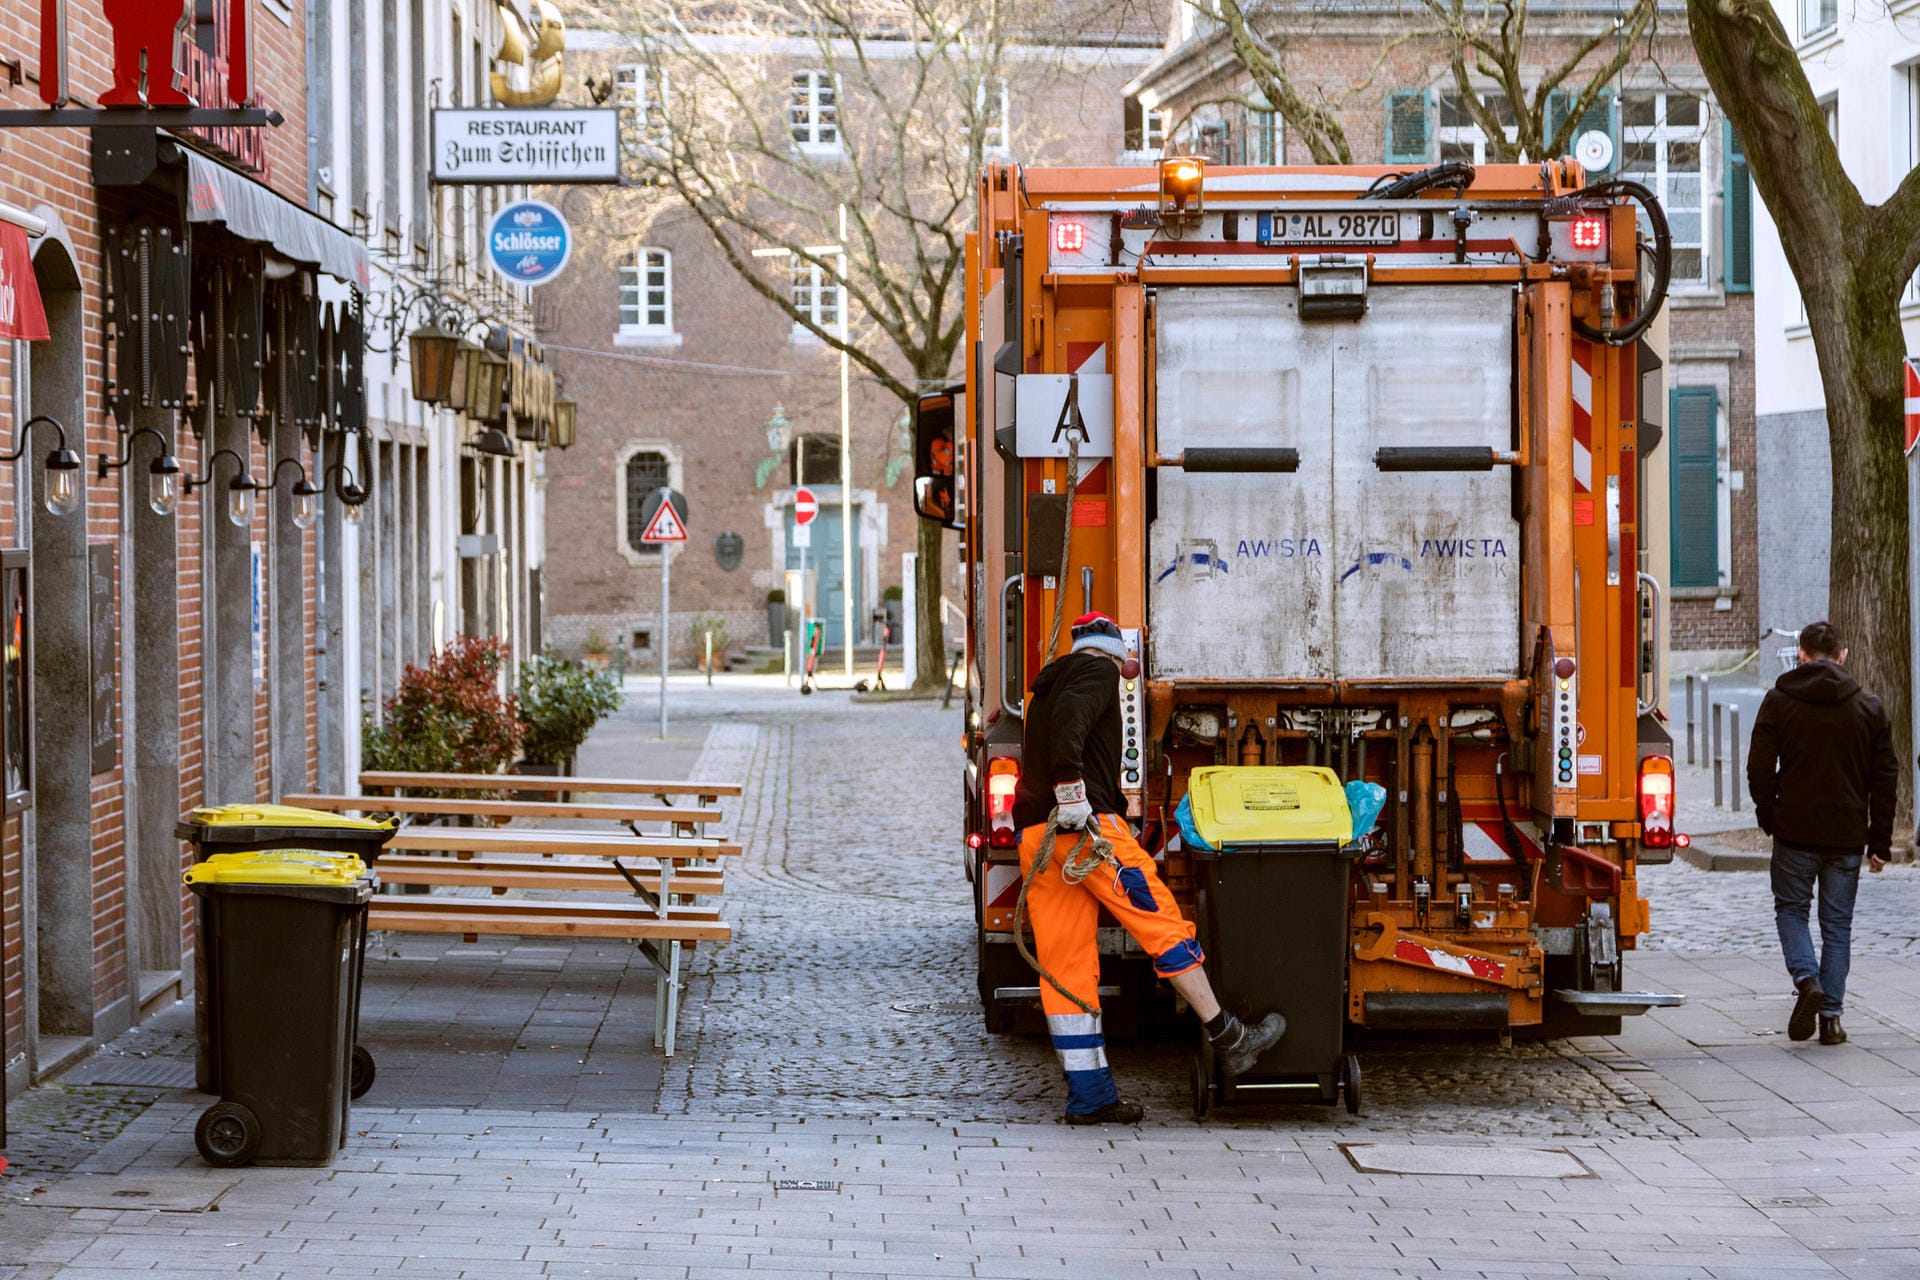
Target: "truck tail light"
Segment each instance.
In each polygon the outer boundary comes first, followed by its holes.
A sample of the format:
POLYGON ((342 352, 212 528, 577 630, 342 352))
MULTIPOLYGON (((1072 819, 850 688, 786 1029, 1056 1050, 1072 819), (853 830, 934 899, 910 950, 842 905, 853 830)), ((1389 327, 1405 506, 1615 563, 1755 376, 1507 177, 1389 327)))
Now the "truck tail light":
POLYGON ((988 812, 991 843, 996 848, 1015 847, 1018 843, 1018 831, 1013 818, 1014 796, 1018 786, 1019 768, 1017 759, 1007 756, 993 757, 989 763, 987 786, 988 812))
POLYGON ((1674 828, 1675 806, 1675 778, 1673 760, 1670 756, 1654 755, 1643 758, 1640 765, 1638 792, 1644 845, 1649 848, 1663 849, 1686 844, 1685 837, 1676 838, 1674 828))

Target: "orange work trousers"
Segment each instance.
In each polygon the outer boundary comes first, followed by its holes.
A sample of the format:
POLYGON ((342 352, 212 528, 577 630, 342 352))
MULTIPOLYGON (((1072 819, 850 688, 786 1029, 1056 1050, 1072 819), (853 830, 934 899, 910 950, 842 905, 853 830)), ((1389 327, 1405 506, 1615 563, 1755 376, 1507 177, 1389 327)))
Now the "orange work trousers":
MULTIPOLYGON (((1171 977, 1203 963, 1193 924, 1185 919, 1147 854, 1123 820, 1111 814, 1097 816, 1100 833, 1110 841, 1120 868, 1102 864, 1078 884, 1067 881, 1062 870, 1081 840, 1080 832, 1058 832, 1050 865, 1028 888, 1027 909, 1039 962, 1064 986, 1097 1011, 1089 1014, 1040 978, 1040 994, 1050 1036, 1069 1082, 1068 1112, 1081 1114, 1097 1110, 1117 1098, 1106 1058, 1099 1010, 1099 958, 1097 936, 1099 909, 1105 907, 1149 955, 1159 976, 1171 977)), ((1024 828, 1019 849, 1023 874, 1030 870, 1047 828, 1041 824, 1024 828)))

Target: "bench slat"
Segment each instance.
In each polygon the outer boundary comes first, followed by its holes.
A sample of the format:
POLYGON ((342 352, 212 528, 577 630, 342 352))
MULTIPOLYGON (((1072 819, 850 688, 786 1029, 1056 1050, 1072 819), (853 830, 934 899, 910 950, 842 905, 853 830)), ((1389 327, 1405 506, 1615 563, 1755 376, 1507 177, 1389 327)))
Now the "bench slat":
POLYGON ((513 830, 414 826, 400 829, 384 846, 386 852, 420 851, 537 854, 577 854, 605 857, 665 858, 680 861, 703 858, 740 856, 740 844, 698 839, 647 838, 533 829, 513 830))
POLYGON ((741 795, 743 788, 739 783, 700 782, 528 775, 482 775, 451 773, 417 773, 390 771, 368 771, 361 774, 359 780, 363 788, 429 788, 439 790, 492 790, 501 789, 612 794, 688 795, 696 796, 733 797, 741 795))
POLYGON ((730 927, 711 913, 664 918, 630 907, 607 908, 598 904, 445 898, 381 898, 376 898, 370 909, 369 929, 385 931, 471 935, 490 934, 596 937, 636 940, 723 941, 730 938, 730 927))
POLYGON ((348 811, 535 819, 558 818, 607 820, 617 822, 661 822, 693 825, 719 822, 723 815, 719 810, 640 805, 565 803, 550 801, 520 801, 320 794, 299 794, 282 797, 283 804, 326 811, 348 811))
MULTIPOLYGON (((388 855, 379 860, 378 874, 382 883, 506 889, 553 889, 631 893, 630 887, 617 868, 607 864, 565 864, 538 857, 526 858, 491 857, 461 860, 429 855, 388 855)), ((669 880, 674 894, 715 895, 722 893, 724 878, 718 869, 692 868, 676 870, 669 880)), ((656 870, 634 870, 635 879, 651 892, 658 893, 660 877, 656 870)))

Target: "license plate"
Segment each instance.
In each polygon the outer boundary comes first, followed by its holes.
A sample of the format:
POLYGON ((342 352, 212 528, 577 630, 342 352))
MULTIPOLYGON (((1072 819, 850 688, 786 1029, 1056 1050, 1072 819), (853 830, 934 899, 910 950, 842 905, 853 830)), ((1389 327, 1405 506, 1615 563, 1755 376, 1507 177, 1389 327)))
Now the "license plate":
POLYGON ((1396 246, 1401 240, 1398 211, 1364 212, 1309 212, 1293 213, 1276 211, 1259 216, 1259 236, 1261 244, 1275 246, 1364 245, 1371 246, 1396 246))

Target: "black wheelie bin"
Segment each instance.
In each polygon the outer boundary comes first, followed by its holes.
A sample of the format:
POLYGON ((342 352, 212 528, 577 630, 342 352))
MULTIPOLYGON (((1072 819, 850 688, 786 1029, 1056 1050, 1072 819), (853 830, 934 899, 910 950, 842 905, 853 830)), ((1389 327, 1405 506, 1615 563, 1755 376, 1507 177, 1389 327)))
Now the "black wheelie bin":
POLYGON ((1245 1019, 1275 1010, 1287 1019, 1286 1035, 1249 1072, 1230 1084, 1220 1075, 1205 1034, 1190 1073, 1194 1115, 1203 1119, 1213 1102, 1311 1100, 1332 1104, 1343 1098, 1350 1113, 1359 1114, 1360 1074, 1358 1059, 1344 1050, 1350 858, 1343 850, 1352 837, 1352 817, 1339 778, 1324 767, 1220 767, 1197 768, 1190 776, 1187 802, 1192 828, 1211 849, 1188 841, 1200 883, 1197 922, 1212 984, 1224 1007, 1245 1019))
MULTIPOLYGON (((359 859, 364 873, 399 827, 395 821, 351 818, 323 811, 273 804, 246 803, 196 808, 176 825, 176 837, 194 845, 196 866, 186 879, 212 882, 219 873, 196 874, 211 860, 275 851, 309 855, 345 854, 359 859)), ((203 894, 202 937, 196 953, 197 1086, 203 1092, 224 1095, 220 1039, 209 1000, 217 982, 208 965, 214 949, 206 927, 212 908, 203 894)), ((357 1043, 360 986, 364 969, 365 909, 360 910, 353 940, 351 981, 348 991, 349 1099, 358 1099, 373 1085, 375 1070, 372 1056, 357 1043)), ((296 874, 296 883, 309 883, 296 874)))

